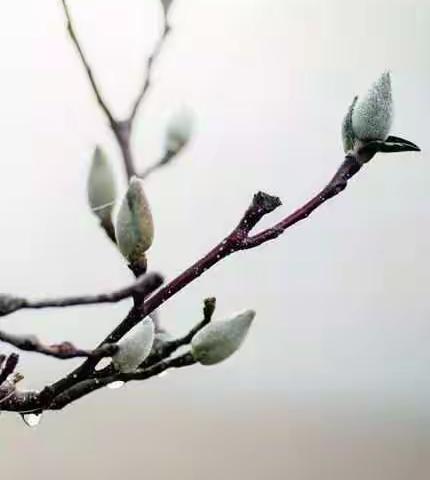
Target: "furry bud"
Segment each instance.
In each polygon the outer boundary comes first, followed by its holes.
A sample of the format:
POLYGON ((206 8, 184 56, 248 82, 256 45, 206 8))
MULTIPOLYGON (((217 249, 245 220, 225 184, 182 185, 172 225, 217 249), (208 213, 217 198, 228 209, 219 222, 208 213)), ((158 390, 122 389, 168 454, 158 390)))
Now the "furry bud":
POLYGON ((359 98, 353 109, 352 116, 352 128, 356 138, 362 141, 377 140, 384 141, 387 137, 391 128, 393 117, 393 107, 391 83, 390 72, 384 72, 376 82, 371 87, 363 98, 359 98))
POLYGON ((207 325, 194 336, 191 343, 191 351, 195 360, 204 365, 212 365, 221 362, 226 359, 239 349, 248 332, 255 315, 254 310, 247 310, 234 316, 227 320, 216 322, 212 322, 207 325))
POLYGON ((114 177, 113 173, 106 155, 98 145, 93 152, 92 162, 87 184, 88 200, 91 208, 94 213, 101 221, 105 221, 110 218, 113 208, 116 196, 116 191, 114 177))
POLYGON ((145 253, 152 245, 154 234, 153 220, 148 201, 144 192, 143 181, 137 177, 133 177, 130 181, 129 187, 123 200, 116 220, 116 228, 115 228, 118 247, 126 259, 132 264, 137 263, 145 258, 145 253))
POLYGON ((123 373, 129 373, 135 371, 138 367, 145 359, 151 351, 154 339, 154 326, 152 320, 149 318, 145 318, 125 336, 118 342, 119 349, 112 358, 113 364, 116 369, 123 373))
POLYGON ((186 109, 182 109, 174 114, 171 118, 167 127, 165 145, 166 152, 173 154, 179 153, 187 144, 191 138, 193 127, 193 115, 191 111, 186 109))

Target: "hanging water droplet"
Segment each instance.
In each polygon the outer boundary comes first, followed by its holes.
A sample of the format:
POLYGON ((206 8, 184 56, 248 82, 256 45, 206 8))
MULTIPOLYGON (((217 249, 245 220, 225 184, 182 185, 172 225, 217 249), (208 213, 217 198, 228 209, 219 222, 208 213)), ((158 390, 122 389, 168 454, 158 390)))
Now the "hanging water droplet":
POLYGON ((118 389, 122 387, 126 383, 123 381, 115 381, 108 384, 107 387, 111 389, 118 389))
POLYGON ((42 415, 42 413, 29 413, 25 414, 21 414, 21 417, 25 424, 29 427, 33 428, 37 426, 40 422, 42 415))
POLYGON ((163 371, 159 374, 158 375, 159 378, 165 377, 168 373, 168 372, 169 371, 165 370, 163 371))

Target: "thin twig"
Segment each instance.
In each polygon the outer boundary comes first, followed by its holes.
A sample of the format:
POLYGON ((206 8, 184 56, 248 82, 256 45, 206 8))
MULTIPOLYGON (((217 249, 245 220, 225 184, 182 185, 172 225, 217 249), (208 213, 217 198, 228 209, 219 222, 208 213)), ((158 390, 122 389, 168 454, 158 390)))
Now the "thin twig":
POLYGON ((130 297, 136 294, 147 296, 159 287, 160 287, 163 281, 163 277, 157 273, 148 273, 140 277, 132 285, 110 293, 104 293, 96 295, 87 295, 83 296, 49 299, 35 301, 7 295, 0 295, 0 317, 22 309, 31 309, 56 308, 83 305, 89 305, 107 303, 115 303, 130 297))
POLYGON ((78 53, 82 63, 86 71, 89 80, 98 103, 101 108, 105 114, 112 128, 117 122, 106 103, 104 99, 100 89, 96 81, 90 65, 84 53, 77 36, 66 0, 61 0, 64 12, 67 22, 67 29, 70 37, 78 53))
POLYGON ((87 350, 79 349, 69 342, 63 342, 59 344, 49 345, 43 345, 35 335, 22 335, 10 334, 0 330, 0 341, 7 343, 21 350, 33 352, 63 360, 65 359, 80 358, 91 358, 94 360, 99 360, 105 357, 109 357, 115 354, 118 348, 115 344, 106 344, 94 350, 87 350))
POLYGON ((151 55, 147 58, 145 77, 141 88, 134 102, 130 112, 129 120, 132 125, 136 116, 138 109, 145 97, 148 92, 151 85, 153 65, 160 54, 167 38, 171 30, 171 28, 168 23, 166 17, 164 17, 164 22, 163 31, 161 36, 157 42, 153 51, 151 55))
POLYGON ((204 300, 203 315, 203 319, 196 325, 185 335, 179 338, 169 341, 163 342, 144 362, 140 367, 144 369, 168 357, 181 347, 190 344, 194 336, 210 322, 215 311, 216 305, 216 299, 213 297, 204 300))
POLYGON ((144 169, 143 172, 138 175, 141 179, 147 179, 151 174, 159 169, 168 165, 169 165, 176 156, 176 152, 169 150, 167 150, 161 159, 144 169))

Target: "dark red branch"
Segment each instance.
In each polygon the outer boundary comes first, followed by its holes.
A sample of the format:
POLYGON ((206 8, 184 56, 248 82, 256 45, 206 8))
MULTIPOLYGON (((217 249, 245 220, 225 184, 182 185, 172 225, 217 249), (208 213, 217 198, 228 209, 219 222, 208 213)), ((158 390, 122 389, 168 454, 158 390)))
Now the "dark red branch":
POLYGON ((97 361, 105 357, 109 357, 115 354, 118 348, 115 344, 106 344, 94 350, 89 350, 79 349, 69 342, 63 342, 59 344, 49 345, 43 345, 35 335, 16 335, 0 331, 0 341, 7 343, 21 350, 33 352, 63 360, 65 359, 80 358, 90 358, 97 361))
POLYGON ((129 286, 113 292, 94 295, 90 295, 52 299, 48 299, 36 301, 26 299, 7 295, 0 295, 0 316, 6 315, 21 309, 31 309, 54 308, 66 307, 82 305, 89 305, 105 303, 115 303, 133 296, 138 295, 147 296, 163 284, 163 277, 157 273, 148 273, 138 278, 136 282, 129 286))

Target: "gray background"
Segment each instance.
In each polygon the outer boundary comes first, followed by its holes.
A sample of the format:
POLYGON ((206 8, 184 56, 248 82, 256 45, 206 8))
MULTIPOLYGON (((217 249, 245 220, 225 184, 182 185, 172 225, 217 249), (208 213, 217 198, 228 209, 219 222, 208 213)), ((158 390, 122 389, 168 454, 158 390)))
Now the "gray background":
MULTIPOLYGON (((427 150, 430 98, 430 4, 424 0, 361 1, 339 0, 177 0, 172 10, 173 31, 155 71, 155 85, 138 121, 134 146, 142 168, 161 155, 164 128, 169 114, 182 104, 192 107, 198 120, 192 144, 173 166, 154 175, 146 184, 156 223, 156 241, 150 253, 150 265, 172 278, 221 239, 237 221, 255 191, 262 189, 282 197, 285 206, 264 222, 267 226, 304 202, 328 180, 343 157, 339 133, 341 119, 354 94, 362 92, 385 68, 392 70, 396 115, 393 132, 420 144, 423 154, 380 155, 354 179, 347 191, 274 243, 226 259, 170 301, 161 312, 164 324, 173 332, 182 333, 199 319, 203 297, 218 296, 217 318, 243 308, 256 308, 258 317, 241 353, 215 368, 195 367, 172 372, 165 378, 96 393, 58 414, 46 414, 37 429, 27 429, 16 414, 0 417, 0 456, 4 478, 71 478, 238 479, 425 479, 429 474, 430 329, 428 196, 430 169, 427 150)), ((131 277, 120 255, 106 239, 86 206, 86 177, 94 143, 103 144, 116 166, 121 192, 125 185, 117 148, 93 98, 76 55, 66 35, 59 2, 18 0, 4 4, 0 18, 1 246, 0 290, 35 297, 103 291, 127 284, 131 277)), ((83 44, 110 104, 118 114, 126 112, 142 78, 144 59, 159 34, 161 14, 157 0, 72 0, 70 8, 83 44)), ((125 314, 129 306, 126 301, 117 306, 19 313, 1 321, 1 326, 15 332, 35 332, 46 341, 72 340, 82 347, 93 347, 125 314)), ((26 388, 39 388, 70 369, 74 362, 58 362, 24 353, 20 365, 26 388)))

